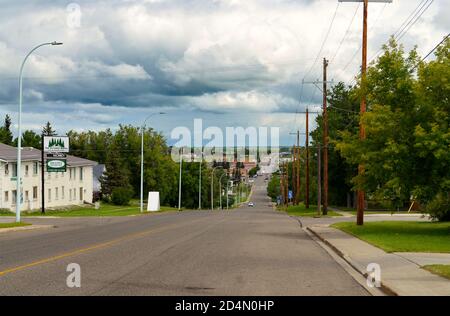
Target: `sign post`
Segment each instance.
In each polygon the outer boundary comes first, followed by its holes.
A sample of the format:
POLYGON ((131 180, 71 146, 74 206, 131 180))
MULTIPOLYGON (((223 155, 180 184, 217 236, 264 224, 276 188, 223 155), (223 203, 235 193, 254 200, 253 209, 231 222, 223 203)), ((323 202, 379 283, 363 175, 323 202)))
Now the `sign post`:
POLYGON ((48 136, 42 135, 41 163, 41 210, 42 214, 45 214, 45 179, 44 175, 46 169, 47 172, 67 172, 67 158, 65 153, 69 152, 69 136, 48 136), (44 159, 44 153, 48 154, 46 155, 48 159, 44 159))

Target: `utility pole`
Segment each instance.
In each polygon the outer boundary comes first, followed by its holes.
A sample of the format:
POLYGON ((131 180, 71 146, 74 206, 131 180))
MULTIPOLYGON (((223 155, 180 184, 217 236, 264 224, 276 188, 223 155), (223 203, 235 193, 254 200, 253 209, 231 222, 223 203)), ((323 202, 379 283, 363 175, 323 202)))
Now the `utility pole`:
POLYGON ((283 184, 284 176, 284 172, 283 167, 284 167, 283 163, 281 164, 280 165, 280 195, 281 199, 280 203, 283 204, 284 204, 284 182, 283 184))
POLYGON ((295 204, 298 205, 300 201, 301 180, 300 177, 300 136, 300 131, 297 131, 297 154, 296 173, 296 183, 295 200, 295 204))
POLYGON ((324 149, 323 156, 324 154, 323 161, 323 178, 324 176, 323 183, 323 215, 327 215, 328 201, 328 126, 327 103, 327 72, 328 62, 325 57, 323 60, 323 125, 324 123, 323 130, 323 139, 324 149))
POLYGON ((285 178, 286 176, 285 185, 286 202, 286 208, 288 207, 289 203, 289 175, 288 164, 286 161, 285 165, 286 163, 285 174, 286 172, 285 178))
MULTIPOLYGON (((392 0, 337 0, 340 2, 364 2, 363 17, 362 56, 361 75, 361 89, 360 116, 362 117, 366 111, 366 83, 367 61, 367 34, 368 28, 367 24, 368 14, 368 5, 369 1, 371 2, 386 3, 392 3, 392 0)), ((365 193, 362 189, 358 189, 357 194, 357 225, 364 225, 364 215, 365 193)), ((360 139, 362 140, 366 139, 365 128, 360 119, 360 139)), ((358 175, 362 175, 364 172, 364 166, 361 164, 359 164, 358 169, 358 175)))
POLYGON ((306 162, 305 181, 305 203, 306 209, 309 209, 309 111, 307 107, 306 112, 306 140, 305 144, 306 152, 306 162))
POLYGON ((45 214, 45 174, 44 176, 45 168, 44 149, 44 134, 42 134, 41 139, 41 213, 44 214, 45 214))
POLYGON ((202 148, 200 160, 199 171, 199 205, 198 209, 201 210, 201 199, 202 183, 202 172, 203 154, 203 146, 202 148))
MULTIPOLYGON (((293 195, 295 198, 296 194, 297 189, 296 184, 296 167, 297 155, 296 150, 296 146, 294 143, 292 153, 293 154, 292 163, 292 187, 293 195)), ((294 197, 293 203, 295 206, 296 202, 296 201, 294 197)))
MULTIPOLYGON (((361 78, 361 86, 362 94, 360 106, 360 117, 362 117, 366 111, 366 82, 367 60, 367 29, 368 7, 368 0, 364 0, 363 27, 362 57, 361 78)), ((364 210, 365 192, 360 189, 357 192, 357 225, 364 225, 364 210)), ((365 132, 365 128, 360 118, 360 139, 363 140, 366 138, 365 132)), ((361 175, 364 173, 364 167, 361 163, 358 166, 358 174, 361 175)))
POLYGON ((178 211, 181 211, 181 198, 182 180, 182 160, 183 150, 181 147, 180 152, 180 159, 179 164, 180 162, 179 171, 179 188, 178 207, 178 211))
POLYGON ((318 193, 317 203, 318 215, 319 217, 321 214, 321 201, 322 203, 321 194, 321 145, 319 142, 317 145, 318 152, 317 154, 318 160, 317 158, 318 164, 318 183, 317 187, 318 193))

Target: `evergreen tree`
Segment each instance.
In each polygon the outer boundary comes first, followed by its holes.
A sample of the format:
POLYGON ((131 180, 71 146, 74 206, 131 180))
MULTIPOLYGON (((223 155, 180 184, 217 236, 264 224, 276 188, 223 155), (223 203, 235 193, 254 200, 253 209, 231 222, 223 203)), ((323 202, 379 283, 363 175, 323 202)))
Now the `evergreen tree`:
POLYGON ((5 116, 4 125, 5 126, 0 127, 0 142, 9 145, 13 145, 13 136, 11 130, 11 119, 9 115, 8 114, 5 116))
POLYGON ((45 126, 44 126, 42 130, 42 134, 45 136, 56 136, 57 134, 55 130, 53 130, 53 129, 50 122, 47 122, 45 126))

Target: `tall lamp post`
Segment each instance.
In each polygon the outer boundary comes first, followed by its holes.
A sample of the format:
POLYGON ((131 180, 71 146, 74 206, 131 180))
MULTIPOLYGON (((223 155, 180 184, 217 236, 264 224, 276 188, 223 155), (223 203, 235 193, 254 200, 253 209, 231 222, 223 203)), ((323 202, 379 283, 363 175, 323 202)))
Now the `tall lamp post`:
POLYGON ((214 175, 215 169, 219 168, 223 168, 223 166, 217 166, 212 168, 211 187, 211 211, 215 210, 214 209, 214 191, 213 193, 214 187, 213 185, 214 181, 214 175))
POLYGON ((221 175, 219 179, 220 196, 220 208, 222 211, 222 184, 221 180, 222 182, 222 177, 226 175, 226 173, 225 173, 221 175))
POLYGON ((203 145, 202 147, 200 160, 199 171, 199 208, 197 209, 201 210, 201 195, 202 187, 201 183, 202 179, 202 172, 203 154, 203 145))
MULTIPOLYGON (((19 79, 19 102, 18 125, 18 135, 17 158, 17 174, 16 179, 17 183, 16 188, 16 222, 20 222, 21 218, 21 204, 22 200, 21 191, 21 139, 22 135, 21 126, 22 99, 23 83, 23 72, 25 64, 29 56, 35 51, 41 47, 49 45, 56 46, 62 45, 64 43, 53 41, 55 42, 43 43, 33 48, 26 56, 23 61, 21 65, 19 79)), ((42 169, 41 172, 45 172, 42 169)))
POLYGON ((144 131, 147 120, 151 118, 152 116, 157 115, 161 115, 165 114, 164 112, 161 112, 157 113, 153 113, 148 116, 144 121, 141 127, 141 169, 140 188, 140 211, 142 214, 143 210, 143 187, 144 167, 144 131))

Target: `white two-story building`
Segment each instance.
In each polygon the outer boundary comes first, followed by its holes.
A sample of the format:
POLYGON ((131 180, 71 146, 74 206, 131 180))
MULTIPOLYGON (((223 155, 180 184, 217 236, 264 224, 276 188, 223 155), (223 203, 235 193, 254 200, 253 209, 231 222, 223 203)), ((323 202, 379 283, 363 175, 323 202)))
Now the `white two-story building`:
MULTIPOLYGON (((67 155, 67 172, 49 172, 45 171, 44 176, 45 182, 44 189, 44 195, 45 207, 50 209, 81 205, 87 202, 92 203, 93 195, 93 168, 97 163, 93 161, 73 156, 67 155)), ((33 148, 25 147, 22 150, 22 195, 23 201, 21 211, 39 210, 41 206, 41 151, 33 148)), ((17 148, 0 143, 0 209, 7 209, 15 212, 17 197, 16 185, 17 173, 17 148)))

